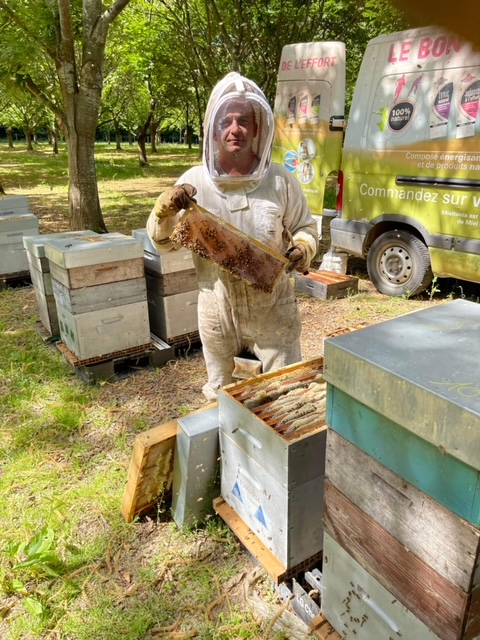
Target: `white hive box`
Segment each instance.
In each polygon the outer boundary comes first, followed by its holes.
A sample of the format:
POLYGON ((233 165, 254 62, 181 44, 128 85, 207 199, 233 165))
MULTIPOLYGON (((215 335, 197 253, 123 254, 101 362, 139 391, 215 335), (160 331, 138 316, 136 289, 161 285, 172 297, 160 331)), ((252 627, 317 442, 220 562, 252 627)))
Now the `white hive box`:
POLYGON ((190 291, 175 295, 165 296, 160 296, 149 289, 147 290, 148 308, 151 329, 154 334, 166 341, 173 341, 177 338, 198 331, 198 290, 190 291))
POLYGON ((323 571, 322 613, 344 640, 392 640, 397 638, 408 640, 441 640, 430 629, 417 618, 357 562, 329 535, 325 532, 323 571))
POLYGON ((194 265, 191 251, 183 248, 179 250, 160 253, 148 236, 146 229, 132 230, 132 236, 143 243, 144 251, 145 269, 149 271, 163 275, 194 268, 194 265))
POLYGON ((88 230, 86 231, 65 232, 54 234, 43 234, 31 236, 24 236, 23 240, 23 244, 25 248, 31 277, 35 292, 40 321, 51 335, 55 336, 59 335, 58 319, 50 269, 49 262, 45 255, 45 243, 49 240, 55 239, 59 240, 70 239, 73 237, 92 237, 100 235, 88 230))
POLYGON ((166 341, 174 342, 186 335, 198 332, 198 285, 191 251, 184 248, 164 253, 159 252, 149 237, 146 229, 132 230, 132 236, 142 242, 144 249, 144 262, 146 278, 149 316, 152 333, 166 341))
POLYGON ((15 197, 11 198, 7 197, 0 199, 0 274, 12 274, 29 270, 27 256, 23 241, 23 236, 39 234, 39 222, 36 216, 28 211, 28 200, 24 197, 15 197))
POLYGON ((150 344, 150 332, 143 261, 143 247, 136 239, 121 234, 113 233, 83 238, 51 239, 45 245, 45 254, 49 261, 57 310, 61 340, 82 361, 150 344))
MULTIPOLYGON (((290 569, 319 556, 323 546, 322 510, 327 428, 324 419, 319 416, 300 430, 287 435, 277 431, 280 425, 274 426, 275 417, 259 407, 250 410, 243 398, 259 392, 266 380, 270 384, 287 380, 291 383, 306 380, 305 389, 323 370, 322 358, 288 367, 222 388, 218 395, 221 461, 221 495, 225 501, 273 554, 285 569, 290 569)), ((268 401, 265 407, 271 406, 268 401)))

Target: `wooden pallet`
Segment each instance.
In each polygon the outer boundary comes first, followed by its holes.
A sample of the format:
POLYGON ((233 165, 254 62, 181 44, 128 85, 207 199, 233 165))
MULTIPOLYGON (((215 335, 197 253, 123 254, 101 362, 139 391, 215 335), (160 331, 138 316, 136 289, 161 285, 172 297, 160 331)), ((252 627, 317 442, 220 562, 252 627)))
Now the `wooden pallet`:
POLYGON ((319 640, 342 640, 342 637, 338 634, 325 617, 321 613, 312 619, 310 627, 313 637, 319 640))
POLYGON ((28 269, 27 271, 23 271, 9 274, 0 274, 0 292, 8 288, 20 288, 30 286, 32 284, 30 272, 28 269))
POLYGON ((114 380, 119 379, 127 373, 146 366, 158 367, 175 358, 175 349, 156 337, 151 343, 112 353, 84 360, 80 360, 61 340, 56 342, 56 346, 76 372, 85 382, 90 383, 100 380, 114 380))

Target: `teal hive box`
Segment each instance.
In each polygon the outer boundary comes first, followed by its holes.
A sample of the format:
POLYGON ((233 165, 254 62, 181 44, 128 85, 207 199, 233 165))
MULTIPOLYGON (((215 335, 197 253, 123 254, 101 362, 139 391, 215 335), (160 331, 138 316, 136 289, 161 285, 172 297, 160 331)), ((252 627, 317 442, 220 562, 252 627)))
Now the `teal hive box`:
POLYGON ((390 469, 458 515, 476 526, 480 524, 480 305, 463 300, 456 300, 412 313, 324 341, 325 375, 328 384, 327 407, 327 423, 329 427, 390 469))

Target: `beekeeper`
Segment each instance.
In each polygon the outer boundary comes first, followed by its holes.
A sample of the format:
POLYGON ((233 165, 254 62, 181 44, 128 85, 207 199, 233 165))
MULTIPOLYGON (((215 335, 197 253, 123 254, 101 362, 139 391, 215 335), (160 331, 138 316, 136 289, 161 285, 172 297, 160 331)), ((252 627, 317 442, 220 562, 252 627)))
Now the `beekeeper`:
MULTIPOLYGON (((204 208, 280 253, 289 255, 289 270, 306 271, 316 253, 318 240, 317 228, 297 180, 286 168, 270 161, 274 127, 272 111, 263 93, 256 84, 235 72, 231 72, 213 88, 205 113, 203 163, 186 171, 177 182, 177 186, 168 189, 159 196, 147 221, 148 234, 161 252, 181 248, 172 244, 169 237, 190 199, 194 198, 204 208)), ((208 376, 203 392, 207 399, 215 400, 219 388, 233 381, 234 357, 247 350, 261 362, 264 373, 301 360, 301 320, 289 274, 283 273, 271 293, 265 293, 217 266, 212 262, 193 253, 199 287, 198 310, 199 330, 208 376)))

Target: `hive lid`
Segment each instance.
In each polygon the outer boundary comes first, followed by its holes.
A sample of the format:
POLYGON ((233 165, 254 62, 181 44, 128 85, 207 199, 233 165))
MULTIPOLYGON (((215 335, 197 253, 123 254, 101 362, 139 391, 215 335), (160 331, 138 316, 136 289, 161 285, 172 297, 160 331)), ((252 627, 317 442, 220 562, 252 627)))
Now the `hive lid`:
POLYGON ((33 214, 26 211, 4 212, 0 212, 0 233, 7 232, 28 230, 33 231, 38 230, 39 224, 38 218, 33 214))
POLYGON ((80 238, 50 239, 45 244, 45 256, 52 262, 65 269, 84 266, 88 266, 137 258, 143 258, 143 247, 141 242, 132 237, 117 233, 110 233, 106 234, 98 234, 80 238))
POLYGON ((20 211, 24 212, 28 212, 28 200, 26 196, 9 195, 0 196, 0 216, 4 214, 8 214, 20 211))
POLYGON ((150 238, 146 229, 147 228, 138 229, 132 230, 132 237, 142 242, 145 251, 154 255, 159 256, 161 255, 157 248, 150 238))
POLYGON ((51 234, 42 234, 31 236, 23 236, 23 243, 26 250, 37 257, 41 258, 45 257, 45 242, 56 239, 61 240, 66 239, 70 239, 73 237, 97 236, 101 234, 87 230, 82 231, 74 231, 51 234))
POLYGON ((192 203, 180 220, 170 237, 173 242, 184 246, 200 256, 213 262, 222 269, 242 278, 253 286, 266 292, 271 292, 288 264, 288 259, 268 246, 249 236, 201 207, 197 203, 192 203))
POLYGON ((466 300, 457 300, 406 314, 397 318, 325 340, 324 347, 325 368, 323 377, 331 384, 382 415, 476 469, 480 468, 480 305, 466 300))

